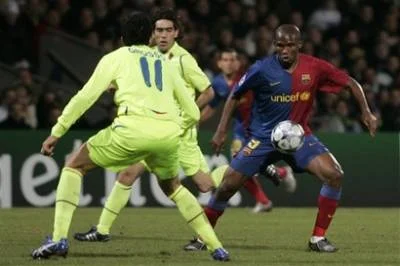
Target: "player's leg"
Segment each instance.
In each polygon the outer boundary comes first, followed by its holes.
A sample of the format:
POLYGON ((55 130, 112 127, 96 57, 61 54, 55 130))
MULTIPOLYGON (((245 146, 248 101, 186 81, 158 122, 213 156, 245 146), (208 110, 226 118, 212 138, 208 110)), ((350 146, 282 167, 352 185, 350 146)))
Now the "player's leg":
POLYGON ((330 252, 334 252, 338 249, 328 241, 325 236, 327 230, 332 220, 339 202, 341 195, 343 174, 344 174, 340 165, 330 152, 316 156, 310 163, 307 168, 308 171, 320 178, 323 183, 318 199, 318 211, 312 235, 309 244, 310 249, 315 251, 330 252))
MULTIPOLYGON (((205 212, 212 226, 214 226, 219 218, 223 213, 228 204, 229 199, 233 196, 246 181, 249 177, 253 176, 261 170, 259 166, 263 164, 265 158, 269 156, 270 152, 274 152, 271 145, 267 145, 257 140, 256 145, 250 144, 246 145, 246 150, 241 150, 233 159, 229 167, 221 167, 216 169, 213 173, 217 171, 224 176, 221 183, 218 187, 216 191, 212 196, 208 204, 205 208, 205 212)), ((203 245, 200 238, 196 238, 184 246, 184 250, 189 251, 195 251, 202 250, 203 245)))
MULTIPOLYGON (((256 203, 252 211, 254 213, 268 212, 272 210, 272 206, 273 206, 272 202, 268 197, 264 191, 261 185, 257 179, 255 175, 244 182, 244 188, 252 195, 256 202, 256 203)), ((242 148, 244 143, 246 143, 244 137, 236 135, 232 141, 231 146, 231 157, 234 158, 239 152, 242 148)))
POLYGON ((174 143, 163 142, 162 148, 158 148, 154 154, 145 160, 149 166, 157 176, 159 181, 160 186, 164 193, 177 205, 178 209, 185 220, 194 231, 203 238, 208 248, 212 253, 213 258, 216 260, 229 260, 229 254, 224 250, 213 229, 209 223, 202 208, 193 194, 182 185, 177 177, 178 169, 178 155, 177 144, 174 148, 174 143))
POLYGON ((135 128, 117 128, 123 133, 116 133, 114 129, 110 126, 102 130, 92 137, 75 153, 71 156, 62 172, 57 190, 56 199, 56 206, 54 227, 53 240, 47 240, 45 244, 32 252, 32 257, 37 258, 48 257, 52 255, 60 255, 59 248, 66 248, 68 250, 66 239, 73 212, 78 204, 81 184, 81 177, 89 170, 97 166, 110 169, 117 172, 143 159, 147 156, 147 152, 142 151, 140 148, 142 142, 137 141, 135 132, 135 128))
POLYGON ((274 184, 274 185, 278 186, 282 184, 286 192, 291 193, 292 193, 296 190, 297 186, 297 182, 294 176, 294 174, 292 168, 288 165, 280 167, 273 164, 272 164, 267 167, 265 172, 260 175, 265 175, 265 177, 271 180, 274 184))
POLYGON ((118 177, 110 194, 107 199, 104 207, 101 214, 97 225, 92 227, 87 232, 79 233, 74 234, 74 238, 79 241, 100 242, 105 242, 110 240, 110 230, 112 225, 122 209, 127 203, 131 194, 131 189, 133 184, 139 176, 143 174, 146 169, 144 162, 139 162, 119 172, 118 177))
POLYGON ((311 135, 306 137, 303 147, 295 153, 296 164, 300 169, 304 169, 318 177, 323 183, 318 199, 318 212, 312 236, 309 243, 310 250, 325 252, 333 252, 338 249, 325 238, 326 229, 327 230, 335 213, 341 194, 341 187, 343 176, 343 172, 341 166, 329 151, 315 136, 311 135))
POLYGON ((248 178, 253 176, 260 171, 260 167, 268 156, 273 150, 272 146, 257 139, 251 139, 248 143, 233 159, 229 167, 226 171, 223 180, 210 200, 205 210, 207 216, 211 224, 214 226, 219 218, 223 213, 228 204, 228 200, 235 194, 248 178))
POLYGON ((87 171, 97 166, 96 165, 89 156, 89 152, 86 144, 83 144, 78 151, 74 152, 70 157, 62 170, 56 193, 56 199, 54 221, 54 227, 52 237, 47 238, 44 244, 37 249, 33 250, 32 254, 31 254, 34 259, 39 258, 46 258, 52 255, 57 255, 66 256, 68 252, 68 243, 67 238, 69 229, 73 214, 79 202, 79 198, 82 180, 87 171))
POLYGON ((186 177, 191 177, 199 191, 204 193, 210 191, 216 187, 216 186, 211 177, 210 172, 208 165, 200 148, 198 144, 197 137, 197 130, 195 126, 191 129, 186 131, 184 135, 181 137, 181 141, 178 152, 179 160, 179 164, 183 170, 186 177))
POLYGON ((218 187, 208 203, 204 210, 212 226, 215 227, 216 224, 219 218, 224 212, 228 204, 229 199, 242 187, 247 178, 244 174, 240 172, 229 166, 225 172, 222 182, 218 187))

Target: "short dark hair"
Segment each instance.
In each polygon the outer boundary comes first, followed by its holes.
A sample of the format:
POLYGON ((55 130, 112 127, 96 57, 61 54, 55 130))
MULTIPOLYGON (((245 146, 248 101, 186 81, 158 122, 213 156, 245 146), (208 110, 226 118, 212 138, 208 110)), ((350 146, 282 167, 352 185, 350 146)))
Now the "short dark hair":
POLYGON ((152 32, 152 27, 151 20, 148 14, 143 12, 135 11, 130 14, 126 19, 125 24, 124 22, 121 29, 122 33, 122 36, 124 44, 129 46, 132 45, 147 45, 151 36, 152 32))
POLYGON ((179 33, 177 38, 175 39, 181 39, 183 36, 183 27, 181 23, 179 18, 174 10, 170 8, 161 7, 161 8, 156 9, 152 17, 153 26, 153 30, 155 29, 155 25, 158 20, 167 20, 172 21, 174 26, 175 30, 179 30, 179 33))
POLYGON ((230 48, 231 47, 227 48, 223 48, 219 49, 218 54, 218 59, 221 59, 222 58, 222 54, 225 53, 235 53, 236 55, 238 54, 237 50, 233 49, 235 48, 230 48))

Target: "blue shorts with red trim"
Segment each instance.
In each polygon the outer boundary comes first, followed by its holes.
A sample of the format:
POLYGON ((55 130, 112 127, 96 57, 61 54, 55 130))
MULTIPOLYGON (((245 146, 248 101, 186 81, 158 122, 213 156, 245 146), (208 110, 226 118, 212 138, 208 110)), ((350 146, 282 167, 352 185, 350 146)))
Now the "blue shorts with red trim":
POLYGON ((312 159, 321 154, 330 152, 329 151, 326 146, 319 141, 318 138, 313 135, 306 135, 304 144, 299 150, 292 154, 285 154, 278 151, 273 147, 270 139, 265 139, 252 137, 231 162, 230 166, 235 170, 243 174, 248 177, 252 177, 255 173, 264 172, 267 166, 276 162, 282 160, 289 164, 293 169, 297 173, 305 172, 305 170, 312 159))

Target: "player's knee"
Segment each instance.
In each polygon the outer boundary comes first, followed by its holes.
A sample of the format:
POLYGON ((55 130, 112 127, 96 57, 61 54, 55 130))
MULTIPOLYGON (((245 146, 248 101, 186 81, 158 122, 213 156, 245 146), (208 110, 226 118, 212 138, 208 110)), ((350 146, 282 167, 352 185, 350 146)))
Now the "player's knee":
POLYGON ((127 186, 131 186, 134 182, 136 180, 136 176, 134 172, 128 171, 123 171, 119 173, 118 178, 118 182, 122 184, 127 186))
POLYGON ((86 173, 86 170, 85 165, 78 160, 74 160, 74 158, 69 158, 66 162, 64 166, 70 168, 74 169, 80 172, 82 175, 83 177, 86 173))
POLYGON ((204 193, 211 191, 215 188, 214 184, 212 182, 210 183, 206 182, 208 183, 198 184, 197 183, 197 187, 199 191, 199 192, 204 193))
POLYGON ((224 178, 221 184, 218 188, 218 190, 222 193, 227 195, 232 196, 238 191, 242 184, 244 179, 243 175, 233 170, 228 168, 228 169, 224 178))
POLYGON ((340 187, 341 187, 344 174, 343 170, 338 167, 337 167, 330 170, 328 176, 327 174, 328 183, 330 186, 339 188, 340 187))

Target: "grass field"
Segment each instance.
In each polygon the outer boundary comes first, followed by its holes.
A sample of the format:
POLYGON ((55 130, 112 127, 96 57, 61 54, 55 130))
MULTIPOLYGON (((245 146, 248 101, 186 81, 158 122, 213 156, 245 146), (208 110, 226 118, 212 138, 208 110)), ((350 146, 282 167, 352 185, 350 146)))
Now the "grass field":
MULTIPOLYGON (((226 247, 230 252, 232 261, 227 265, 372 265, 400 265, 400 209, 396 208, 373 209, 369 208, 341 208, 337 213, 328 236, 340 249, 336 254, 320 254, 307 251, 306 245, 314 220, 316 210, 312 208, 275 208, 272 213, 256 215, 250 214, 248 209, 233 209, 228 210, 218 225, 217 232, 226 247)), ((221 262, 214 262, 206 251, 189 253, 182 250, 182 246, 191 238, 192 233, 175 209, 145 208, 126 208, 113 227, 113 239, 107 243, 81 243, 70 238, 70 249, 68 258, 53 258, 49 260, 33 261, 29 256, 31 249, 38 247, 45 235, 51 231, 53 218, 53 209, 16 209, 0 210, 0 265, 20 266, 25 265, 105 265, 109 266, 126 265, 214 265, 221 262)), ((101 210, 97 208, 80 208, 75 213, 70 233, 87 230, 91 224, 96 223, 101 210)))

